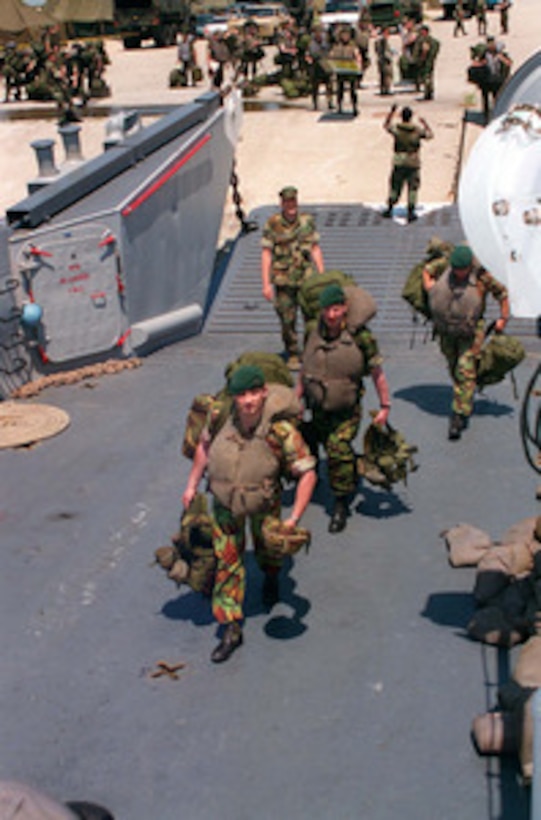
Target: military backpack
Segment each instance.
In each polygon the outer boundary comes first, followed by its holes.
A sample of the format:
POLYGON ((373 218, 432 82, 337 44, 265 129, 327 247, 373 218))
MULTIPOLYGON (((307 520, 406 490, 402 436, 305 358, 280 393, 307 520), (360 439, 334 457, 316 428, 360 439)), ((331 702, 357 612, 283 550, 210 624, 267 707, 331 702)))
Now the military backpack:
POLYGON ((491 335, 481 350, 477 372, 476 383, 480 389, 488 385, 495 384, 503 380, 507 373, 511 371, 525 358, 526 352, 521 342, 515 337, 502 333, 491 335))

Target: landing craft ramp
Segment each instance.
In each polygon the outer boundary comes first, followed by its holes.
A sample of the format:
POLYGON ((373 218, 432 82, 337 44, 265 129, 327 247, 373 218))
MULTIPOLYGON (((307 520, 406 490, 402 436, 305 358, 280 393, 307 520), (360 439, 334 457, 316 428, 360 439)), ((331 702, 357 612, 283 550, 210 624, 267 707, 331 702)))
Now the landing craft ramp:
MULTIPOLYGON (((379 311, 370 325, 376 334, 388 334, 403 339, 412 335, 412 313, 400 296, 408 271, 423 258, 428 241, 434 236, 453 242, 465 240, 456 205, 430 206, 421 211, 421 216, 414 224, 404 225, 400 209, 394 209, 398 216, 396 221, 383 218, 377 208, 361 204, 307 205, 300 208, 314 215, 327 268, 338 268, 351 275, 375 297, 379 311)), ((261 234, 266 220, 277 208, 263 207, 253 212, 249 218, 258 225, 258 230, 242 236, 237 242, 219 293, 205 323, 205 331, 211 334, 239 333, 239 325, 249 334, 263 334, 277 331, 277 319, 272 307, 261 295, 261 234)), ((509 333, 530 336, 536 334, 534 321, 512 320, 509 325, 509 333)), ((491 319, 497 308, 489 302, 487 316, 491 319)))

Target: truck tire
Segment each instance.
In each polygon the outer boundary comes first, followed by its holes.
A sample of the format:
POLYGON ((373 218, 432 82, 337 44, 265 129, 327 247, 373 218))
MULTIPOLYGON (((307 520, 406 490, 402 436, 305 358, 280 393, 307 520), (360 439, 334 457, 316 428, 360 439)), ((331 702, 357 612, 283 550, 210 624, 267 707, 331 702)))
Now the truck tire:
POLYGON ((141 44, 141 38, 136 35, 132 35, 124 38, 123 43, 125 49, 135 49, 140 48, 141 44))

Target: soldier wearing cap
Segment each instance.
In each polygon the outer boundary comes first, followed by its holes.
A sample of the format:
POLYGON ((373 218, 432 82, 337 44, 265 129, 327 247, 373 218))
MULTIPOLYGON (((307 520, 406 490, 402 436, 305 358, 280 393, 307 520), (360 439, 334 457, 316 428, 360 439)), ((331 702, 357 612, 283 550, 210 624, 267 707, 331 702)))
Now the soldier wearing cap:
POLYGON ((320 443, 326 451, 329 480, 334 497, 334 506, 328 532, 337 533, 346 528, 350 502, 358 486, 357 458, 352 445, 360 426, 362 412, 361 399, 364 393, 363 377, 371 375, 381 407, 374 420, 376 424, 386 425, 390 410, 390 399, 388 383, 382 368, 382 361, 376 340, 363 319, 364 310, 362 300, 370 297, 360 288, 347 289, 347 294, 338 284, 330 284, 322 290, 319 299, 321 309, 318 326, 310 333, 306 343, 300 382, 306 404, 312 413, 311 421, 306 423, 306 437, 315 451, 320 443))
POLYGON ((282 478, 286 477, 297 481, 294 503, 291 513, 284 523, 284 527, 296 527, 310 500, 316 482, 315 461, 296 424, 301 406, 292 389, 281 385, 267 384, 263 372, 258 366, 242 365, 232 372, 228 384, 228 392, 232 400, 231 409, 224 423, 222 407, 217 404, 210 410, 206 427, 196 450, 193 465, 183 497, 183 505, 187 509, 194 497, 204 473, 208 473, 209 488, 214 498, 214 519, 213 542, 217 563, 212 605, 214 616, 223 628, 220 642, 210 656, 214 663, 224 663, 243 642, 242 626, 246 576, 243 560, 245 549, 245 527, 249 521, 257 561, 264 574, 263 601, 270 608, 278 599, 278 580, 282 559, 266 551, 262 533, 263 523, 268 516, 280 517, 282 478))
POLYGON ((419 33, 413 48, 413 55, 417 71, 417 78, 419 85, 423 87, 425 101, 434 99, 434 74, 436 59, 439 52, 440 44, 438 40, 431 35, 429 27, 424 23, 420 28, 419 33))
POLYGON ((346 87, 348 85, 351 100, 353 117, 358 117, 358 101, 357 90, 359 78, 362 74, 362 60, 360 51, 354 39, 352 30, 349 25, 341 25, 338 34, 338 40, 330 50, 329 57, 335 67, 337 83, 337 96, 338 112, 342 114, 343 106, 343 100, 346 87))
POLYGON ((470 247, 459 243, 452 251, 449 260, 449 267, 438 277, 431 262, 423 269, 423 285, 428 294, 430 310, 442 352, 446 359, 453 382, 453 398, 449 429, 449 439, 458 440, 466 427, 473 408, 478 359, 485 336, 484 316, 487 296, 489 292, 500 304, 500 317, 495 324, 495 332, 503 332, 509 317, 509 301, 506 287, 499 282, 487 271, 478 264, 470 247))
POLYGON ((300 352, 297 332, 298 296, 300 287, 303 281, 316 271, 322 273, 324 269, 323 257, 313 215, 300 213, 298 207, 298 190, 292 186, 286 186, 279 193, 281 204, 280 212, 270 217, 265 224, 261 243, 262 247, 261 267, 263 296, 269 301, 273 302, 280 321, 282 338, 289 364, 292 369, 298 369, 300 352))

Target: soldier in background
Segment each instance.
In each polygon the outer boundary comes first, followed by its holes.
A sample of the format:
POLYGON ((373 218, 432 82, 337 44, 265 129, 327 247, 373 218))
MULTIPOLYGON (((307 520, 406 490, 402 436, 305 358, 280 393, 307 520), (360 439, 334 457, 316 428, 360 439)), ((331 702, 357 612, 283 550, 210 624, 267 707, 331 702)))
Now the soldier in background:
POLYGON ((389 28, 385 27, 380 30, 379 35, 375 42, 375 50, 379 77, 380 95, 388 95, 392 94, 393 72, 393 51, 389 39, 389 28))
POLYGON ((26 61, 25 56, 22 51, 18 50, 14 42, 8 42, 5 49, 4 62, 2 68, 2 74, 4 79, 5 91, 4 102, 10 102, 12 98, 16 101, 22 100, 22 91, 25 86, 26 80, 26 61))
POLYGON ((259 35, 257 25, 252 21, 247 21, 243 28, 242 38, 240 46, 241 60, 240 72, 248 79, 257 77, 257 68, 259 61, 263 59, 265 55, 259 35))
POLYGON ((512 65, 512 59, 506 52, 502 44, 498 43, 493 36, 488 36, 485 44, 480 44, 472 48, 472 61, 469 72, 469 78, 478 85, 481 91, 483 111, 486 122, 488 122, 491 108, 490 102, 495 100, 510 72, 512 65))
POLYGON ((413 58, 416 65, 416 74, 419 87, 423 87, 425 100, 432 100, 434 97, 434 75, 436 59, 439 51, 440 45, 439 41, 431 35, 428 25, 424 24, 420 26, 419 34, 414 44, 413 53, 413 58))
POLYGON ((372 26, 370 22, 360 16, 355 31, 354 39, 360 54, 361 60, 361 75, 359 79, 359 84, 370 65, 370 39, 372 26))
POLYGON ((225 67, 232 61, 232 55, 229 47, 222 32, 216 31, 211 34, 208 43, 208 71, 209 75, 212 79, 212 86, 216 89, 221 89, 224 78, 225 67))
POLYGON ((478 29, 478 36, 486 36, 487 30, 487 7, 486 0, 477 0, 475 12, 477 21, 478 29))
POLYGON ((177 57, 179 65, 179 69, 184 78, 185 84, 195 86, 194 70, 196 66, 195 41, 195 36, 187 30, 177 34, 176 42, 177 50, 177 57))
POLYGON ((399 62, 400 77, 402 81, 407 80, 414 82, 417 90, 419 89, 416 66, 414 56, 414 48, 418 33, 416 29, 415 22, 412 18, 405 18, 403 25, 399 25, 399 31, 402 47, 399 62))
POLYGON ((314 110, 318 110, 318 104, 319 88, 322 83, 325 88, 328 109, 332 110, 334 106, 332 94, 332 70, 328 58, 330 50, 330 46, 327 35, 321 25, 317 25, 313 27, 305 58, 307 63, 310 79, 312 100, 314 110))
POLYGON ((281 333, 290 368, 296 370, 300 365, 300 351, 297 331, 298 297, 300 286, 304 280, 316 271, 322 273, 324 269, 324 261, 314 220, 311 215, 298 212, 298 190, 293 186, 286 186, 280 192, 281 208, 280 213, 270 216, 263 229, 261 266, 262 278, 262 290, 264 298, 273 303, 281 325, 281 333))
POLYGON ((329 58, 333 62, 336 73, 338 113, 342 113, 343 107, 343 100, 346 87, 348 85, 351 100, 353 116, 358 116, 357 95, 357 87, 359 80, 359 76, 362 76, 362 62, 360 52, 352 36, 351 26, 343 25, 339 30, 337 42, 333 45, 329 54, 329 58))
POLYGON ((511 6, 510 0, 500 0, 502 1, 498 4, 498 8, 500 12, 500 34, 508 33, 509 29, 509 10, 511 6))
POLYGON ((392 217, 393 208, 400 198, 403 187, 407 185, 408 197, 407 221, 411 222, 417 219, 415 211, 417 196, 420 185, 420 150, 422 139, 433 139, 433 132, 425 119, 419 117, 420 127, 412 123, 413 111, 408 107, 403 107, 401 115, 402 122, 394 126, 392 121, 398 105, 393 104, 383 125, 385 129, 394 139, 394 149, 393 166, 389 186, 388 208, 381 214, 387 218, 392 217))
POLYGON ((434 323, 441 350, 447 361, 450 374, 453 381, 453 398, 448 437, 452 440, 460 439, 462 432, 467 426, 472 413, 476 382, 478 357, 485 337, 484 315, 487 295, 491 294, 500 304, 500 317, 495 324, 495 332, 503 332, 507 323, 510 311, 507 289, 477 263, 469 246, 461 243, 452 250, 446 270, 436 279, 431 262, 423 270, 423 286, 428 295, 431 317, 434 323))
POLYGON ((459 32, 464 35, 468 35, 464 26, 465 14, 463 4, 463 0, 457 0, 453 16, 454 16, 455 24, 453 34, 454 37, 457 37, 459 32))

